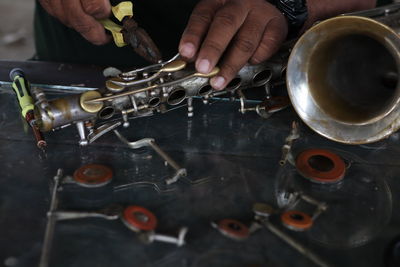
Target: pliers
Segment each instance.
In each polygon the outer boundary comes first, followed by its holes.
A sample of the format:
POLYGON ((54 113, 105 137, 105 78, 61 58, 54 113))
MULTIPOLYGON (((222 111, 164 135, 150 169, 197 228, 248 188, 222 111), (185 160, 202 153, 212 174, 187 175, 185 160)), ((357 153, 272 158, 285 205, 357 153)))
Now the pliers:
POLYGON ((113 37, 115 43, 118 47, 122 47, 128 44, 133 48, 135 52, 148 61, 154 63, 158 63, 162 58, 161 54, 158 48, 145 30, 138 26, 138 24, 133 18, 133 6, 132 2, 128 1, 124 1, 112 7, 112 13, 115 18, 120 24, 116 23, 111 19, 105 19, 100 21, 106 29, 110 31, 113 37))

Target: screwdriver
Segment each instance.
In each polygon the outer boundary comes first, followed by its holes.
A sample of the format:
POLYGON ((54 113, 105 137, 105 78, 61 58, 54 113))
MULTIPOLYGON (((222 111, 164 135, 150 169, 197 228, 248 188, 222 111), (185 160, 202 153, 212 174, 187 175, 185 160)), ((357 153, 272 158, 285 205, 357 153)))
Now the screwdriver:
POLYGON ((17 97, 21 111, 23 117, 31 127, 36 141, 37 147, 43 150, 47 144, 43 137, 42 133, 39 130, 35 122, 34 111, 34 101, 30 93, 30 85, 28 81, 25 77, 24 70, 17 68, 11 70, 9 75, 12 82, 12 87, 17 97))

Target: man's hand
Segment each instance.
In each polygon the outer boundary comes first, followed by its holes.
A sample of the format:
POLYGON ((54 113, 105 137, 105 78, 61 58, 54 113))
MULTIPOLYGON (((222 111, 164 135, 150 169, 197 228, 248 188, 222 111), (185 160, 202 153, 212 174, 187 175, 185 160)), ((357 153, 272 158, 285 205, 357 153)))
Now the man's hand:
POLYGON ((101 45, 110 41, 110 37, 106 35, 104 28, 96 19, 101 19, 108 18, 111 13, 111 6, 109 0, 39 0, 39 1, 43 7, 48 13, 57 18, 65 25, 74 29, 90 42, 97 45, 101 45))
POLYGON ((180 55, 188 59, 196 59, 196 70, 202 73, 208 73, 218 64, 221 69, 220 73, 210 81, 211 85, 216 89, 223 89, 236 75, 241 68, 247 63, 257 64, 267 59, 275 53, 286 38, 288 30, 287 22, 283 15, 272 5, 265 0, 202 0, 195 8, 190 18, 181 40, 179 48, 180 55))

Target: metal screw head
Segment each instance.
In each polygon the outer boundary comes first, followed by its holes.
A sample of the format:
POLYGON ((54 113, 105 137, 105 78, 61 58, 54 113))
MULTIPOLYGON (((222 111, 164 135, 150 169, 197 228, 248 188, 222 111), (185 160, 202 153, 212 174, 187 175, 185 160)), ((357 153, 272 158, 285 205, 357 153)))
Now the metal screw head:
POLYGON ((87 146, 88 144, 88 140, 84 139, 85 140, 80 140, 79 143, 80 146, 87 146))
POLYGON ((253 211, 255 214, 256 215, 260 217, 268 217, 275 212, 274 208, 271 205, 263 203, 256 203, 254 204, 253 205, 253 211))

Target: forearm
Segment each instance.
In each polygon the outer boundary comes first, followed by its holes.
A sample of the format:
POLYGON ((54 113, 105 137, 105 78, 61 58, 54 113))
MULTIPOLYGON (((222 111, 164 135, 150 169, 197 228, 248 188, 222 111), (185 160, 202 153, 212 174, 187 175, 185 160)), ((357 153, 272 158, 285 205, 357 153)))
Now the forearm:
POLYGON ((306 21, 304 29, 311 27, 316 21, 322 20, 344 13, 352 12, 362 10, 373 8, 376 4, 376 0, 307 0, 308 12, 309 13, 307 21, 306 21))

